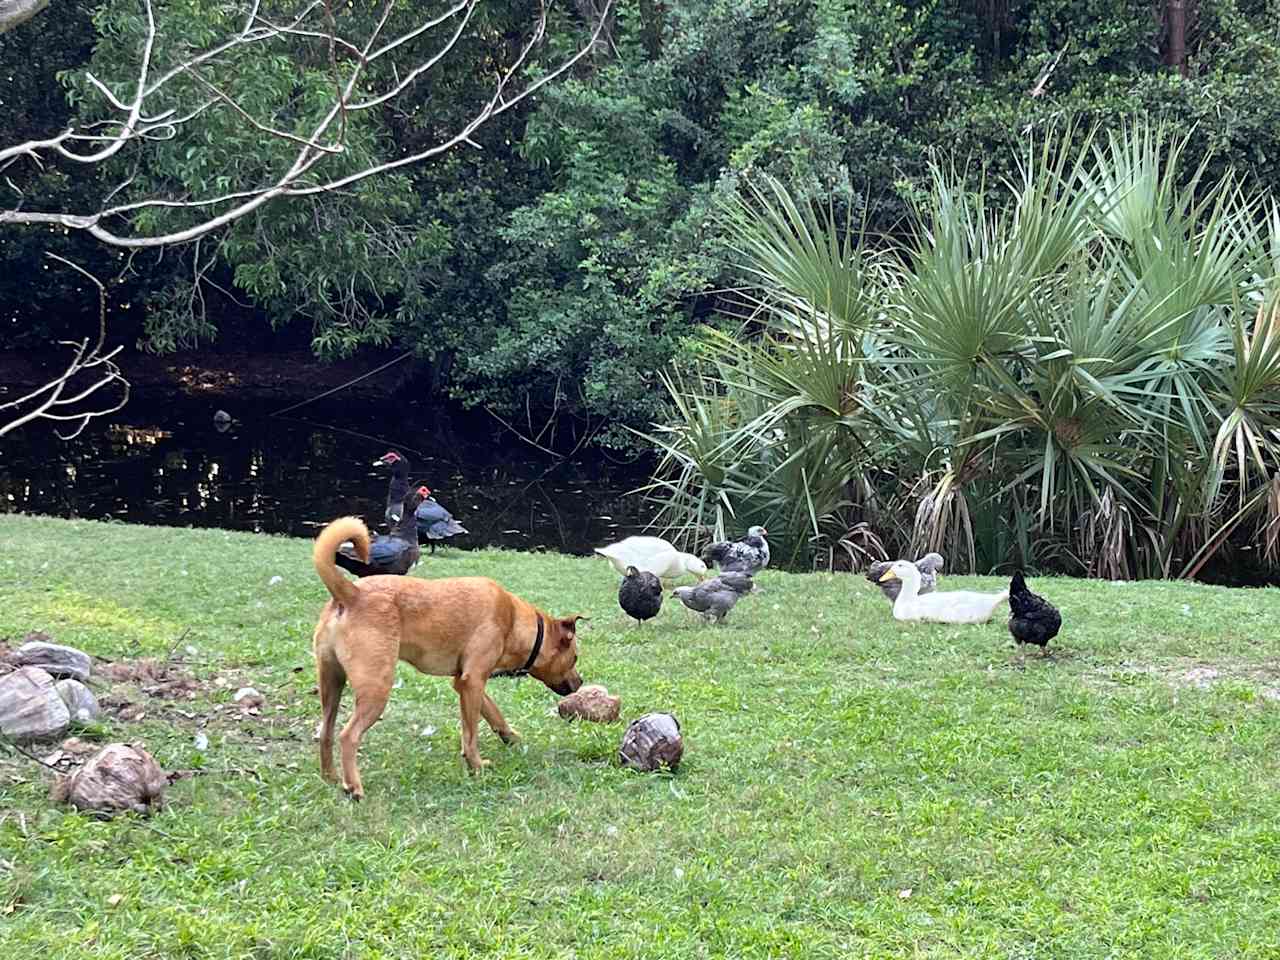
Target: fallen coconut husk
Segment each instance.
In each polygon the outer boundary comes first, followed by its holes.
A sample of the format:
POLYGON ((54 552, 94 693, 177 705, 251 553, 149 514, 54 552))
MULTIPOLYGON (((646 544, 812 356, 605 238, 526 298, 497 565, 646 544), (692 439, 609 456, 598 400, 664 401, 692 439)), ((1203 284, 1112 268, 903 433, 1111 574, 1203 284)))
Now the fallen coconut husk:
POLYGON ((557 709, 560 716, 568 720, 581 719, 592 722, 603 723, 616 722, 619 718, 621 703, 620 697, 610 695, 604 686, 592 684, 583 686, 576 692, 565 697, 559 703, 557 709))
POLYGON ((114 743, 106 746, 86 762, 80 770, 68 776, 60 777, 51 790, 51 798, 56 802, 69 803, 79 809, 109 816, 122 812, 131 811, 145 814, 162 804, 162 795, 169 782, 165 772, 145 750, 128 744, 114 743))
POLYGON ((116 682, 128 682, 140 684, 166 681, 185 676, 184 672, 178 669, 172 663, 149 657, 144 658, 103 662, 98 666, 97 673, 101 676, 116 682))
POLYGON ((98 670, 99 675, 113 682, 138 684, 147 696, 165 699, 194 699, 203 689, 203 685, 188 673, 173 663, 152 658, 102 663, 98 670))
POLYGON ((624 735, 619 751, 619 759, 625 765, 645 773, 664 767, 674 770, 680 762, 683 752, 683 742, 678 721, 673 715, 665 713, 651 713, 638 718, 629 725, 624 735))

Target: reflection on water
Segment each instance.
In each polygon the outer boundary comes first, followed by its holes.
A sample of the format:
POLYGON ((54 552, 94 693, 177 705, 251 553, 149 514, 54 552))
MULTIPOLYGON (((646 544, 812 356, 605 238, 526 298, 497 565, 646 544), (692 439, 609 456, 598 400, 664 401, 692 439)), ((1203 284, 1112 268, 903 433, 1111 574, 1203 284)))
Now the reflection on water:
POLYGON ((465 549, 489 545, 579 553, 641 529, 652 511, 637 497, 624 494, 644 482, 644 470, 605 463, 564 465, 532 459, 521 441, 477 419, 455 429, 402 411, 397 422, 341 416, 340 427, 384 439, 352 436, 327 425, 286 419, 254 419, 240 411, 230 430, 218 431, 209 405, 156 408, 132 404, 109 421, 94 423, 73 441, 62 441, 42 426, 20 430, 0 441, 0 510, 137 523, 220 528, 308 536, 333 517, 354 512, 381 528, 388 473, 370 464, 393 445, 411 457, 413 482, 424 482, 471 533, 450 542, 465 549))

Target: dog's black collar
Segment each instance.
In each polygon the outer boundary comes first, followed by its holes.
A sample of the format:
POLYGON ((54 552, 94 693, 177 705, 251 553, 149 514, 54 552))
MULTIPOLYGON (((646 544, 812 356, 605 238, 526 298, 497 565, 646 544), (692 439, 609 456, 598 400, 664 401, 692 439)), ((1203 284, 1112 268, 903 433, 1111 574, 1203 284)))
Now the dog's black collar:
POLYGON ((490 675, 496 677, 522 677, 527 675, 539 656, 544 640, 544 621, 540 614, 536 614, 537 628, 536 638, 531 652, 523 667, 516 670, 511 670, 496 672, 490 675))

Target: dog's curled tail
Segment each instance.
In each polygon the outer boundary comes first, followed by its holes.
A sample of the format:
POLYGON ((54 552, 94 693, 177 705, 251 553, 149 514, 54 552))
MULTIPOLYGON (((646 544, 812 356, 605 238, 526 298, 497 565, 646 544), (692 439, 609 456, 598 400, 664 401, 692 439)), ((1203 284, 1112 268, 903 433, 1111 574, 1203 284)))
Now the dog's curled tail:
POLYGON ((334 556, 342 542, 349 540, 353 543, 355 553, 360 560, 367 563, 369 555, 370 535, 365 523, 357 517, 348 516, 336 519, 327 525, 316 538, 313 549, 313 563, 320 578, 335 601, 340 604, 350 604, 358 595, 357 586, 340 572, 334 560, 334 556))

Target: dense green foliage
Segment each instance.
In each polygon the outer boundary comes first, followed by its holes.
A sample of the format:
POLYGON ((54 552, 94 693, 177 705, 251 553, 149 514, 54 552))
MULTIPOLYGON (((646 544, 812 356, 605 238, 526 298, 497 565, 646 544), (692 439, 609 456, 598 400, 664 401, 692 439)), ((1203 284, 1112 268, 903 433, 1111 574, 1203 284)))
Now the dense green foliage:
MULTIPOLYGON (((1275 0, 1204 0, 1191 4, 1186 77, 1162 65, 1164 31, 1150 3, 1011 0, 1002 3, 731 0, 640 1, 619 6, 609 42, 571 78, 476 134, 477 145, 342 194, 273 204, 203 245, 133 261, 130 289, 150 302, 143 334, 157 350, 208 343, 217 334, 228 291, 276 327, 291 324, 323 354, 343 354, 369 343, 411 347, 432 364, 437 387, 536 424, 549 414, 573 421, 571 435, 604 427, 606 442, 624 442, 621 424, 645 427, 663 410, 658 373, 692 330, 728 304, 716 293, 740 282, 709 211, 759 172, 778 176, 800 197, 836 202, 872 231, 894 231, 929 180, 929 159, 940 149, 985 162, 993 179, 1012 171, 1026 136, 1069 113, 1112 126, 1135 113, 1162 116, 1190 134, 1189 156, 1210 158, 1209 180, 1232 164, 1247 191, 1272 190, 1280 181, 1280 81, 1275 0)), ((458 49, 394 105, 352 121, 350 161, 393 156, 454 126, 487 95, 494 65, 509 62, 531 22, 526 3, 485 1, 458 49)), ((28 46, 41 54, 17 67, 23 109, 0 111, 0 143, 58 128, 63 114, 51 73, 87 60, 97 76, 122 87, 133 74, 140 20, 137 0, 106 0, 90 7, 92 22, 40 18, 0 39, 0 61, 10 66, 28 46)), ((271 167, 274 151, 230 110, 212 110, 187 137, 135 151, 101 174, 99 196, 124 168, 136 174, 135 186, 176 194, 248 183, 271 167)), ((248 103, 282 107, 299 123, 332 82, 324 50, 301 42, 291 58, 241 56, 213 79, 248 103)), ((198 48, 234 10, 197 2, 160 3, 167 34, 198 48)), ((584 4, 557 9, 537 59, 549 64, 585 38, 584 4)), ((94 184, 77 170, 79 198, 49 191, 49 179, 68 174, 56 166, 40 180, 29 165, 7 171, 36 203, 88 202, 94 184)), ((0 241, 7 276, 34 269, 43 238, 8 230, 0 241)), ((32 325, 63 296, 59 287, 32 303, 15 287, 0 292, 32 325)), ((82 113, 93 115, 95 93, 70 73, 64 82, 82 113)), ((355 23, 371 16, 373 8, 355 5, 340 14, 355 23)))
POLYGON ((935 167, 932 187, 917 200, 906 240, 890 246, 860 245, 863 238, 795 200, 781 184, 730 207, 725 225, 756 292, 758 337, 707 336, 698 380, 670 382, 679 415, 656 439, 667 450, 660 481, 670 521, 692 531, 766 522, 794 561, 835 553, 913 555, 938 550, 962 568, 988 571, 1010 563, 1116 578, 1194 576, 1215 556, 1240 564, 1234 544, 1273 568, 1280 560, 1280 204, 1244 190, 1231 172, 1210 183, 1204 165, 1185 173, 1186 139, 1142 125, 1105 138, 1068 126, 1031 147, 1001 191, 967 188, 954 169, 935 167))
MULTIPOLYGON (((101 822, 48 802, 48 772, 0 747, 0 941, 8 958, 612 958, 728 957, 839 960, 852 957, 1269 960, 1280 951, 1280 836, 1274 814, 1280 751, 1278 592, 1168 583, 1125 585, 1052 578, 1031 583, 1061 606, 1065 626, 1053 658, 1016 653, 1003 626, 896 625, 877 590, 854 576, 767 571, 722 627, 704 627, 673 601, 639 629, 616 606, 617 577, 603 560, 488 550, 437 554, 416 575, 490 574, 546 609, 590 613, 581 631, 581 673, 621 696, 624 723, 654 709, 675 712, 687 740, 683 766, 673 775, 632 774, 614 761, 623 725, 567 724, 554 714, 554 696, 535 681, 493 681, 488 688, 523 740, 511 749, 482 729, 483 776, 467 776, 458 757, 458 701, 448 681, 401 668, 388 711, 360 746, 367 800, 354 805, 318 776, 310 636, 325 593, 311 569, 306 541, 247 534, 0 516, 0 638, 39 628, 108 660, 173 656, 200 684, 192 701, 147 694, 149 683, 100 685, 99 697, 141 705, 141 719, 110 718, 85 736, 142 743, 166 769, 196 771, 169 787, 163 813, 101 822), (243 715, 230 697, 244 683, 266 696, 261 715, 243 715)), ((943 587, 995 588, 994 579, 947 578, 943 587)))

